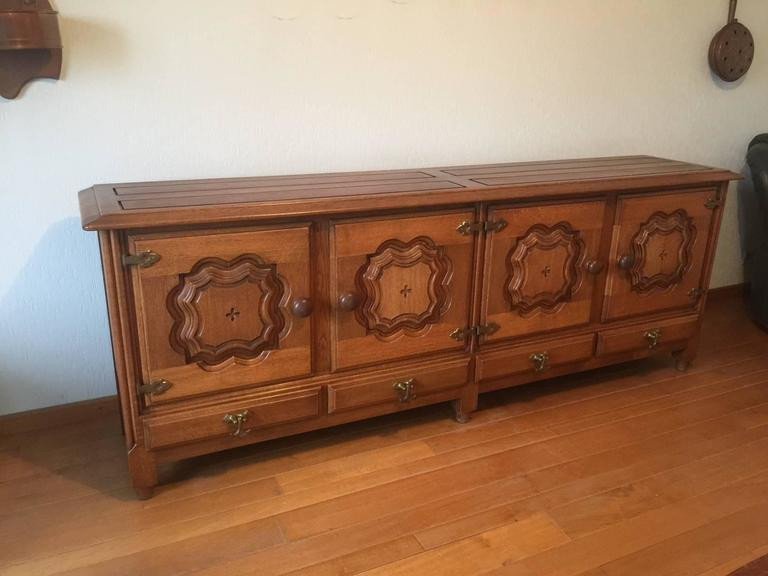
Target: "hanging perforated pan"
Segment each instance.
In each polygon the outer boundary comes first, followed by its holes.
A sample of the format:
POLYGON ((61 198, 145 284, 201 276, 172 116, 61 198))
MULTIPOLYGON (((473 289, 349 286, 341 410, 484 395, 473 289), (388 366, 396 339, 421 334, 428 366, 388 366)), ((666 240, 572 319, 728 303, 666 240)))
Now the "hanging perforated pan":
POLYGON ((736 19, 737 0, 730 0, 729 15, 729 21, 715 36, 710 44, 709 57, 710 67, 716 75, 726 82, 733 82, 744 76, 751 66, 754 56, 754 40, 750 31, 736 19))

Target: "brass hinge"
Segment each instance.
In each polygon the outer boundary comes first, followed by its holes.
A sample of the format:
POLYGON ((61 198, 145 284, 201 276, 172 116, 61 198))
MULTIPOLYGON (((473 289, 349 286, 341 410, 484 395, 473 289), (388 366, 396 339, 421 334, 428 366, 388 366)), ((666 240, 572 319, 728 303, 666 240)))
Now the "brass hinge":
POLYGON ((449 337, 455 340, 459 341, 463 341, 474 334, 474 329, 471 327, 465 327, 463 328, 458 328, 452 331, 449 335, 449 337))
POLYGON ((499 232, 506 228, 508 224, 506 220, 500 218, 499 220, 482 222, 475 222, 463 221, 457 228, 458 232, 463 235, 470 235, 481 232, 486 233, 499 232))
POLYGON ((491 335, 497 332, 501 327, 497 324, 492 322, 485 325, 471 327, 459 328, 450 333, 450 337, 458 341, 466 340, 468 337, 475 336, 481 337, 491 335))
POLYGON ((478 222, 470 222, 465 220, 456 228, 457 232, 462 235, 466 236, 471 235, 477 233, 481 231, 483 227, 482 223, 478 222))
POLYGON ((716 197, 712 197, 705 202, 705 207, 708 209, 713 210, 722 206, 723 204, 722 200, 716 197))
POLYGON ((160 379, 151 382, 148 384, 143 384, 138 387, 139 393, 143 395, 161 395, 168 391, 173 385, 172 383, 164 379, 160 379))
POLYGON ((700 288, 692 288, 688 293, 689 297, 694 303, 694 304, 698 302, 701 297, 705 294, 705 290, 704 290, 700 288))
POLYGON ((475 327, 475 334, 480 337, 487 336, 491 335, 495 333, 500 329, 500 325, 493 322, 488 323, 488 324, 475 327))
POLYGON ((137 266, 141 268, 148 268, 160 261, 161 257, 160 255, 154 252, 147 250, 135 255, 124 255, 122 258, 122 262, 124 266, 137 266))

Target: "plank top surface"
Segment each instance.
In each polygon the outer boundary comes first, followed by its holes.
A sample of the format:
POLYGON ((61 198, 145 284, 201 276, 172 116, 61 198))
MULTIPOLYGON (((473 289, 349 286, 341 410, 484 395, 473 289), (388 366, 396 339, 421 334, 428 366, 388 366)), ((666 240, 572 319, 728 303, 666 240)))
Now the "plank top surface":
POLYGON ((83 227, 88 230, 115 229, 255 220, 267 218, 349 213, 378 209, 414 208, 486 201, 514 200, 536 197, 647 189, 669 186, 711 184, 739 178, 737 174, 727 170, 647 156, 617 157, 547 161, 403 170, 199 180, 96 185, 80 192, 80 204, 83 227))

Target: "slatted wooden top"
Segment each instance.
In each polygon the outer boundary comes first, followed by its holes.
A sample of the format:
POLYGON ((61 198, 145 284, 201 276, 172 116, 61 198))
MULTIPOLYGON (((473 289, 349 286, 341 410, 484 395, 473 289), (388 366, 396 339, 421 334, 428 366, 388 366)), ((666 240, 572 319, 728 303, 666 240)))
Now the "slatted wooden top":
POLYGON ((739 178, 737 174, 726 170, 646 156, 615 157, 403 170, 224 179, 98 185, 80 192, 80 204, 83 227, 88 230, 119 229, 257 220, 269 218, 349 213, 372 210, 442 206, 483 201, 516 200, 537 197, 580 195, 595 192, 653 189, 660 187, 718 183, 739 178))

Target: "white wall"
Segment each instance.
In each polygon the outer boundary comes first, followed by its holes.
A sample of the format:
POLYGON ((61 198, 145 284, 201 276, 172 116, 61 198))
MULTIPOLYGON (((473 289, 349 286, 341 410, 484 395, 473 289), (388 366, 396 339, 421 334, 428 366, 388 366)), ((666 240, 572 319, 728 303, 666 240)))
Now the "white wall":
MULTIPOLYGON (((96 236, 80 231, 75 192, 96 182, 234 176, 320 171, 415 167, 430 165, 642 153, 739 169, 749 137, 768 128, 768 4, 762 0, 742 0, 739 18, 754 31, 758 51, 754 68, 740 84, 730 87, 713 80, 705 61, 709 40, 726 19, 727 0, 156 0, 57 0, 65 46, 65 69, 62 81, 35 81, 18 100, 0 103, 0 414, 112 394, 114 386, 96 236)), ((741 281, 734 197, 729 202, 713 285, 726 285, 741 281)))

